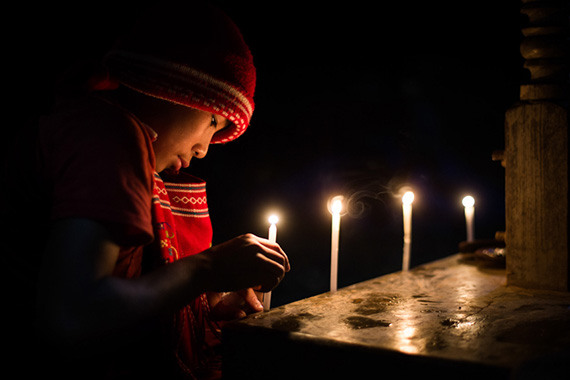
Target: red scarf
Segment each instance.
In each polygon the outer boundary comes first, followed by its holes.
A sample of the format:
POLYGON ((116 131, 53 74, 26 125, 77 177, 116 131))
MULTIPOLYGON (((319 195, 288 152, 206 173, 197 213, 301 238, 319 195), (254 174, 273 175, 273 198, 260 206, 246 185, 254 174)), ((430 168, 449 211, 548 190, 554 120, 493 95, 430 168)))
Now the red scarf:
MULTIPOLYGON (((212 228, 208 210, 206 194, 206 185, 204 181, 184 173, 173 175, 164 174, 160 176, 155 173, 154 180, 153 203, 154 231, 160 247, 161 260, 166 265, 187 256, 197 254, 211 247, 212 228)), ((199 373, 209 372, 215 367, 219 367, 219 360, 208 354, 208 338, 207 333, 213 333, 219 342, 219 329, 209 318, 209 308, 207 296, 203 294, 187 305, 174 316, 173 325, 173 347, 175 356, 182 370, 193 378, 197 377, 199 373)))

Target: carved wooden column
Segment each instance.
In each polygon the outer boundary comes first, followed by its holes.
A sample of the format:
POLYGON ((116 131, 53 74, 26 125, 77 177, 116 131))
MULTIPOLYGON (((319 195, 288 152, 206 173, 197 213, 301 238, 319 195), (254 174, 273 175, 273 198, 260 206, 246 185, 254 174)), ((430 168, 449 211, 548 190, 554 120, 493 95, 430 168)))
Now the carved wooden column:
POLYGON ((520 101, 506 112, 505 123, 505 139, 506 237, 507 254, 506 258, 507 284, 528 288, 547 289, 568 291, 570 281, 568 237, 569 233, 568 138, 569 33, 568 1, 522 0, 521 11, 526 18, 522 30, 523 37, 520 50, 525 61, 524 66, 530 73, 529 81, 520 86, 520 101))

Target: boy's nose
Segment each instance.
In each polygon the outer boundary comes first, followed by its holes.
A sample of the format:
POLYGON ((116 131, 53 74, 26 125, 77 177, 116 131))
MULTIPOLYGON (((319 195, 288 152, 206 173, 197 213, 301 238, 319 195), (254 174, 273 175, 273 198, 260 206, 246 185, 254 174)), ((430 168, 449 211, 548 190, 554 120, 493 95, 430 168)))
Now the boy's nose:
POLYGON ((193 156, 200 159, 205 157, 208 151, 209 144, 199 143, 194 145, 192 152, 193 156))

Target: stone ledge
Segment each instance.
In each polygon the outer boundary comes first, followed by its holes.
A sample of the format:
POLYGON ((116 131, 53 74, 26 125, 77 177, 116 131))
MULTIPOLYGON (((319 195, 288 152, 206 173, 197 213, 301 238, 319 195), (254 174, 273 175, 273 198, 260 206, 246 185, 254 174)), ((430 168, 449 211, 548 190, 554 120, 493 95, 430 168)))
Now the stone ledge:
MULTIPOLYGON (((310 377, 342 374, 351 378, 366 377, 385 370, 404 376, 424 376, 431 373, 439 378, 481 378, 507 378, 511 372, 534 360, 570 353, 570 293, 532 290, 506 286, 505 270, 477 266, 470 255, 457 254, 416 268, 408 272, 398 272, 350 286, 333 293, 327 293, 295 302, 227 324, 224 328, 224 379, 243 378, 261 378, 310 377)), ((567 359, 559 364, 568 366, 567 359)))

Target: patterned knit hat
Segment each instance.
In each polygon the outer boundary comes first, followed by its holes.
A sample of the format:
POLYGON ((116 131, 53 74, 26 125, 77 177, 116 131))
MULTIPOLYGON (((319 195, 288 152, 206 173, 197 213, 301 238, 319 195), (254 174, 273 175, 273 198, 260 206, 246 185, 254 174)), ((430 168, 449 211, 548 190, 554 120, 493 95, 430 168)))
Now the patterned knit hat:
POLYGON ((126 36, 120 39, 113 49, 106 56, 104 61, 111 79, 142 93, 178 104, 217 114, 229 120, 232 124, 214 135, 211 143, 225 143, 235 139, 244 133, 249 124, 254 108, 253 94, 255 89, 256 73, 252 55, 238 28, 228 16, 215 7, 200 2, 186 1, 161 1, 159 7, 152 7, 126 36))

